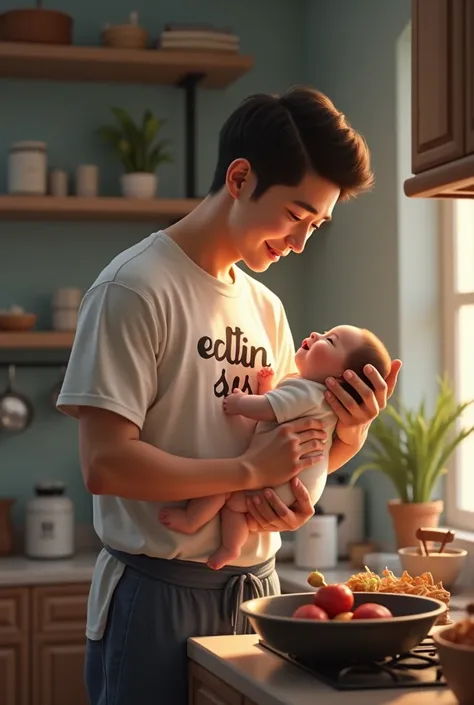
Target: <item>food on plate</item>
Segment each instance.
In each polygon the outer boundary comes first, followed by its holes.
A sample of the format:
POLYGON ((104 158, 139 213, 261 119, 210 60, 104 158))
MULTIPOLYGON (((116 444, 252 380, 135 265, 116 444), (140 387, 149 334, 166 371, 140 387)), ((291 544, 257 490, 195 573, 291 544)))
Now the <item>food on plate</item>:
POLYGON ((352 619, 356 620, 367 619, 391 619, 393 616, 389 609, 382 605, 374 603, 363 603, 354 610, 352 619))
POLYGON ((332 621, 351 621, 353 617, 353 612, 348 611, 350 612, 343 612, 335 616, 332 621))
POLYGON ((474 648, 474 604, 470 604, 467 608, 468 617, 454 623, 447 631, 443 632, 443 637, 444 639, 453 643, 474 648))
POLYGON ((297 608, 291 617, 298 619, 311 619, 317 621, 328 621, 329 617, 325 611, 319 607, 313 604, 306 604, 297 608))
POLYGON ((446 612, 437 619, 437 625, 450 623, 448 615, 450 596, 450 592, 444 588, 442 582, 435 583, 432 574, 427 571, 419 576, 413 577, 406 571, 403 572, 401 577, 397 578, 392 571, 385 568, 382 574, 382 577, 371 571, 366 566, 365 571, 352 576, 345 584, 354 592, 377 592, 414 595, 436 599, 444 603, 447 608, 446 612))
POLYGON ((323 609, 331 619, 342 612, 350 612, 354 603, 354 598, 352 590, 345 584, 329 584, 318 589, 313 598, 314 604, 323 609))

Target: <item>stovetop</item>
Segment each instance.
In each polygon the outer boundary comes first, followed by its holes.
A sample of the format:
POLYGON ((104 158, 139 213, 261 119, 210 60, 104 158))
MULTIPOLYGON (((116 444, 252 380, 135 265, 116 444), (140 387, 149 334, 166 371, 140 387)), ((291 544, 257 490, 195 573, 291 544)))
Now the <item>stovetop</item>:
POLYGON ((408 653, 368 664, 350 665, 346 667, 316 664, 300 660, 277 650, 260 640, 260 645, 300 668, 314 675, 317 679, 338 690, 344 691, 353 690, 363 690, 446 686, 434 641, 429 635, 423 642, 408 653))

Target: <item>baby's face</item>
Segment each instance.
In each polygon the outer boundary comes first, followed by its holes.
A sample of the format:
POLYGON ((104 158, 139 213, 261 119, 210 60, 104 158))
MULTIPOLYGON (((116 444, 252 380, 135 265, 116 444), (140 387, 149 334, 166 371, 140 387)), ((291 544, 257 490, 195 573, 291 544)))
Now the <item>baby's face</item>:
POLYGON ((304 340, 295 357, 295 362, 301 377, 322 383, 330 376, 340 377, 345 370, 345 363, 349 354, 363 343, 363 334, 359 328, 347 325, 336 327, 324 334, 314 332, 304 340))

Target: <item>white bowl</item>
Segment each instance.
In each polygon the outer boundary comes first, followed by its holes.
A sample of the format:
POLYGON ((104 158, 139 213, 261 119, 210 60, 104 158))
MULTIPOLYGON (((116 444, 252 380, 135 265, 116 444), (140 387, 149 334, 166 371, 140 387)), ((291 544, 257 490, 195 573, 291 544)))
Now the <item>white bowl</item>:
POLYGON ((442 582, 444 587, 448 588, 453 585, 459 576, 464 562, 467 555, 467 551, 463 549, 451 548, 445 548, 442 554, 434 552, 427 556, 422 555, 418 547, 406 547, 398 550, 402 567, 413 577, 420 575, 425 572, 430 572, 435 582, 442 582))

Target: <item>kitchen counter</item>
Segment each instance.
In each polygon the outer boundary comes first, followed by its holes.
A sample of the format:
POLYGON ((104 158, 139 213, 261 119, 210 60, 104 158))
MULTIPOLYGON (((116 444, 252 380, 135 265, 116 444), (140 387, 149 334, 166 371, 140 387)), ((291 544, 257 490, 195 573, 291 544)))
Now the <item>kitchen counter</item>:
POLYGON ((93 552, 82 553, 78 552, 75 556, 69 559, 43 560, 30 559, 23 556, 16 556, 0 558, 0 587, 13 586, 22 586, 46 584, 78 583, 91 581, 97 553, 93 552))
POLYGON ((320 703, 326 705, 457 705, 457 701, 449 688, 401 689, 354 691, 340 692, 318 681, 315 677, 292 665, 258 645, 258 637, 252 635, 197 638, 188 640, 188 657, 258 705, 314 705, 320 703))

